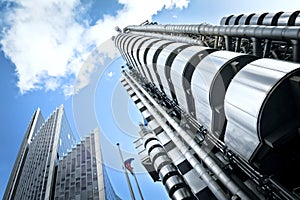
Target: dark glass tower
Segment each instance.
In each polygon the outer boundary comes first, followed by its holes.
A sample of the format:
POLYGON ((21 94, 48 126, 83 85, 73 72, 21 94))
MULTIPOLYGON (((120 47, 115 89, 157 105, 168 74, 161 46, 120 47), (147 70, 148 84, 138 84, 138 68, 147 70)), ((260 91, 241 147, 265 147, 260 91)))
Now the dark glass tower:
POLYGON ((143 164, 150 174, 154 181, 161 180, 171 199, 300 199, 299 180, 300 156, 300 136, 299 132, 300 122, 300 63, 300 23, 300 11, 288 13, 283 12, 232 16, 222 18, 221 25, 200 24, 188 25, 160 25, 156 23, 128 26, 114 38, 115 45, 119 50, 126 64, 122 71, 123 75, 121 83, 148 123, 148 127, 141 127, 140 138, 135 144, 143 164))
POLYGON ((111 185, 102 162, 101 150, 98 131, 97 129, 88 136, 82 141, 77 144, 77 139, 72 132, 64 111, 63 104, 51 114, 47 120, 44 119, 39 108, 35 113, 30 122, 24 137, 9 180, 3 199, 84 199, 120 199, 115 193, 111 185))
POLYGON ((3 199, 12 199, 15 197, 16 191, 18 187, 22 172, 24 168, 24 164, 28 155, 29 147, 32 141, 32 139, 36 134, 38 130, 44 122, 44 118, 41 113, 40 109, 38 108, 37 110, 30 121, 26 131, 19 151, 12 171, 5 191, 3 199))
MULTIPOLYGON (((16 184, 9 184, 4 195, 4 199, 50 199, 54 194, 53 185, 56 174, 56 166, 60 157, 67 153, 67 149, 69 149, 77 142, 72 132, 69 124, 65 115, 63 105, 62 105, 54 111, 46 121, 43 121, 39 109, 36 112, 33 119, 33 122, 37 121, 37 123, 30 123, 29 129, 31 133, 27 139, 31 141, 28 143, 26 156, 23 156, 21 168, 17 174, 13 170, 11 179, 15 178, 18 180, 16 184)), ((23 152, 23 143, 20 152, 23 152)), ((16 163, 19 163, 18 157, 16 163)), ((25 138, 27 138, 27 134, 26 132, 25 138)))

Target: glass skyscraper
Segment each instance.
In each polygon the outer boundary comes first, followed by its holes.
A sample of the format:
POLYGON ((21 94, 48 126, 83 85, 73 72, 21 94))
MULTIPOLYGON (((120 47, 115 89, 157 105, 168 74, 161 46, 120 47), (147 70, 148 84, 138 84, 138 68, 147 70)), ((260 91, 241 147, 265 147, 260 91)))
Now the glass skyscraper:
POLYGON ((30 121, 26 131, 19 151, 12 171, 5 191, 3 199, 12 199, 15 197, 16 193, 23 170, 27 155, 28 155, 29 147, 32 141, 32 139, 36 134, 38 130, 38 129, 44 122, 44 118, 39 108, 38 108, 33 115, 32 119, 30 121))
POLYGON ((99 136, 98 129, 95 129, 79 143, 74 146, 67 154, 60 159, 57 168, 57 173, 55 187, 55 199, 101 199, 118 200, 121 199, 117 196, 112 187, 106 172, 105 167, 102 162, 102 157, 101 153, 99 136))
POLYGON ((65 114, 63 105, 61 105, 45 120, 41 113, 40 109, 37 109, 32 118, 27 129, 12 171, 3 199, 98 199, 119 199, 113 189, 103 166, 98 131, 96 128, 88 137, 78 143, 76 138, 71 129, 65 114))

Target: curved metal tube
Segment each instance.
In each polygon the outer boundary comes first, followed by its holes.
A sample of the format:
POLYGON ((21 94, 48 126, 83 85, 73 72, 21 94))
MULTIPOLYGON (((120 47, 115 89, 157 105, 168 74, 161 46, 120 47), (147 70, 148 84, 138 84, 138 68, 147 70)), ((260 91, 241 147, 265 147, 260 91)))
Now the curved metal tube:
POLYGON ((134 25, 128 26, 124 29, 125 33, 127 31, 150 32, 154 32, 174 34, 174 33, 181 34, 193 34, 208 35, 223 36, 242 37, 251 38, 253 37, 265 39, 286 40, 300 40, 300 26, 276 26, 254 25, 217 25, 201 24, 196 25, 152 25, 138 26, 134 25))
MULTIPOLYGON (((222 195, 218 197, 222 199, 226 197, 215 181, 208 175, 205 169, 197 160, 191 153, 184 143, 181 140, 182 137, 186 143, 190 144, 190 147, 196 152, 199 157, 207 166, 218 178, 233 194, 236 194, 243 199, 249 199, 249 197, 228 177, 211 157, 207 153, 207 152, 200 148, 200 147, 186 131, 180 127, 174 119, 168 115, 164 109, 138 84, 130 75, 125 72, 128 77, 133 81, 158 111, 162 114, 178 133, 181 137, 174 135, 170 127, 163 122, 163 118, 156 112, 153 109, 145 100, 145 98, 141 95, 139 91, 135 91, 138 96, 145 101, 144 105, 148 108, 150 113, 156 118, 157 116, 157 121, 173 141, 175 145, 176 145, 199 174, 203 180, 208 186, 212 191, 217 192, 217 195, 222 195)), ((127 80, 129 78, 125 77, 127 80)))
MULTIPOLYGON (((206 170, 198 161, 189 150, 186 146, 177 135, 175 135, 169 126, 165 123, 163 119, 154 109, 147 101, 139 91, 132 86, 133 82, 137 85, 139 89, 141 89, 144 93, 146 96, 146 91, 143 90, 143 88, 136 84, 136 83, 127 73, 125 77, 125 78, 133 90, 136 94, 142 101, 147 108, 149 112, 153 115, 159 124, 164 130, 178 148, 190 163, 193 167, 210 189, 217 198, 221 200, 225 199, 229 199, 228 198, 221 188, 207 172, 206 170), (129 79, 128 77, 130 77, 130 81, 129 79)), ((152 98, 152 101, 156 104, 157 104, 152 98)))
POLYGON ((133 31, 130 33, 135 34, 150 37, 160 39, 173 41, 183 43, 187 43, 197 45, 204 45, 202 41, 200 40, 194 39, 187 37, 178 36, 172 35, 165 35, 149 32, 143 32, 133 31))

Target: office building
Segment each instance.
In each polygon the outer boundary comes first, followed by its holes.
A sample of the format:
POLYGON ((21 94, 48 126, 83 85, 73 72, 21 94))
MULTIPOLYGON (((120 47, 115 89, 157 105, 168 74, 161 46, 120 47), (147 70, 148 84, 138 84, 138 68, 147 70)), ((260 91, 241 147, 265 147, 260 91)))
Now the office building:
POLYGON ((283 12, 232 16, 222 18, 221 25, 200 24, 196 25, 161 25, 154 23, 128 26, 113 39, 127 65, 122 67, 123 76, 121 83, 148 123, 147 127, 141 126, 140 138, 134 143, 143 164, 154 181, 162 181, 171 199, 300 199, 299 169, 300 165, 299 133, 300 121, 300 87, 300 42, 300 18, 299 11, 288 13, 283 12))
POLYGON ((64 156, 59 160, 57 168, 57 173, 55 187, 55 195, 54 199, 101 199, 118 200, 120 199, 114 191, 112 186, 109 180, 105 167, 102 162, 102 158, 100 144, 98 129, 95 129, 79 143, 75 146, 64 156))
POLYGON ((44 118, 39 108, 38 108, 33 115, 32 119, 30 121, 26 131, 19 151, 10 176, 3 199, 12 199, 15 197, 15 193, 18 186, 19 182, 23 169, 26 158, 28 153, 29 147, 32 141, 32 139, 36 134, 39 128, 44 122, 44 118))
POLYGON ((120 199, 114 191, 111 185, 102 161, 101 150, 98 131, 97 128, 83 140, 78 143, 77 139, 71 129, 65 114, 63 105, 61 105, 45 121, 42 115, 40 109, 37 109, 32 118, 27 129, 12 171, 3 199, 98 199, 120 199))

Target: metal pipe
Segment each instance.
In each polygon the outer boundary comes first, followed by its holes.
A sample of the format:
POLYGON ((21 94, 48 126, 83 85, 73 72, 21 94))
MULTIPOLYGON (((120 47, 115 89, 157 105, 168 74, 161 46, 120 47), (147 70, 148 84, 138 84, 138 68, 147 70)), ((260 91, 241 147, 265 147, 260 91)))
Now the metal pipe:
POLYGON ((236 38, 235 47, 235 52, 240 52, 241 38, 236 38))
POLYGON ((188 185, 186 185, 182 177, 175 166, 171 163, 170 162, 166 162, 166 159, 158 159, 161 158, 166 158, 171 161, 171 159, 167 154, 165 150, 161 145, 155 134, 154 134, 150 131, 146 130, 145 127, 142 127, 142 131, 147 132, 144 137, 149 139, 151 138, 155 140, 152 140, 146 144, 147 139, 146 141, 145 139, 144 145, 148 152, 150 157, 150 159, 158 173, 169 194, 169 196, 173 199, 177 199, 179 200, 187 198, 191 199, 195 199, 194 195, 192 194, 188 185), (176 182, 172 182, 172 180, 168 180, 173 177, 177 180, 176 182), (158 166, 165 161, 166 164, 162 166, 158 166), (180 193, 178 190, 184 190, 184 193, 180 193), (149 150, 150 148, 153 148, 150 153, 149 150), (180 185, 185 185, 182 187, 177 187, 180 185), (177 191, 178 195, 174 195, 176 192, 177 191), (154 146, 158 144, 160 146, 154 146), (156 164, 158 160, 159 164, 156 164), (169 175, 172 174, 171 176, 169 175))
POLYGON ((266 38, 263 52, 263 58, 265 58, 269 56, 271 48, 271 40, 267 39, 266 38))
MULTIPOLYGON (((178 133, 181 137, 196 153, 199 157, 207 166, 217 177, 229 190, 232 193, 239 196, 240 198, 245 199, 249 199, 249 197, 229 178, 212 158, 208 155, 206 151, 200 148, 200 147, 186 131, 181 127, 178 124, 173 118, 169 116, 163 108, 134 80, 130 75, 126 73, 130 78, 137 86, 143 93, 148 99, 152 103, 161 114, 172 126, 178 133)), ((189 156, 189 149, 183 145, 182 147, 183 152, 181 153, 186 154, 187 154, 188 158, 193 156, 191 153, 189 156)), ((158 114, 159 119, 156 121, 161 122, 162 122, 161 118, 158 114)), ((176 137, 179 142, 181 142, 180 138, 176 137)), ((192 164, 195 165, 195 163, 192 164)))
POLYGON ((214 47, 216 50, 218 47, 219 43, 219 39, 220 37, 219 36, 215 36, 214 47))
MULTIPOLYGON (((134 82, 137 87, 144 93, 144 95, 148 96, 145 90, 136 83, 135 80, 130 77, 130 75, 125 72, 125 78, 132 89, 141 100, 147 108, 149 112, 153 115, 159 124, 164 130, 169 137, 173 139, 172 140, 177 147, 182 153, 188 161, 193 167, 210 189, 217 198, 221 200, 225 199, 229 199, 228 198, 225 193, 224 193, 220 187, 206 171, 206 170, 198 161, 192 154, 186 146, 177 135, 174 134, 172 129, 165 123, 163 118, 154 110, 153 106, 151 106, 143 96, 139 90, 138 90, 134 87, 132 82, 134 82)), ((152 98, 152 101, 149 99, 152 103, 157 104, 152 98)))
POLYGON ((153 25, 137 26, 133 25, 125 27, 125 30, 129 31, 148 32, 153 32, 173 34, 189 34, 206 35, 223 36, 240 37, 244 37, 249 38, 253 37, 265 39, 284 40, 300 40, 300 26, 276 26, 254 25, 217 25, 201 24, 196 25, 153 25))
POLYGON ((299 56, 300 52, 300 44, 298 40, 292 40, 293 48, 293 61, 298 62, 300 62, 300 54, 299 56))
POLYGON ((262 57, 263 53, 261 45, 261 39, 260 39, 253 37, 251 39, 253 42, 253 53, 255 56, 262 57))
POLYGON ((189 38, 191 37, 184 36, 166 35, 165 33, 165 35, 149 32, 141 32, 133 31, 130 33, 135 34, 150 37, 160 39, 169 40, 177 42, 186 43, 197 45, 203 45, 203 42, 200 40, 189 38))
POLYGON ((228 36, 223 37, 225 38, 225 47, 227 51, 232 51, 232 37, 228 36))

